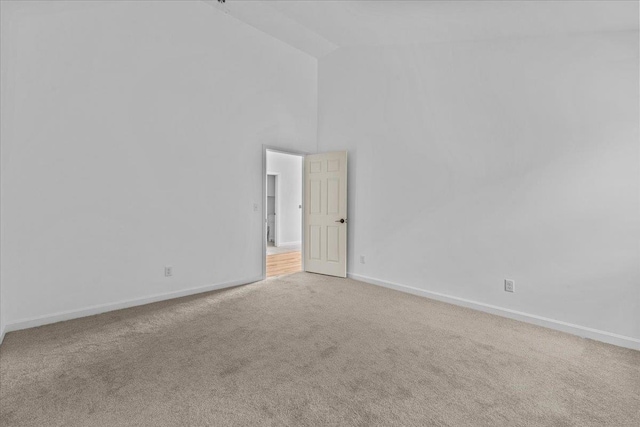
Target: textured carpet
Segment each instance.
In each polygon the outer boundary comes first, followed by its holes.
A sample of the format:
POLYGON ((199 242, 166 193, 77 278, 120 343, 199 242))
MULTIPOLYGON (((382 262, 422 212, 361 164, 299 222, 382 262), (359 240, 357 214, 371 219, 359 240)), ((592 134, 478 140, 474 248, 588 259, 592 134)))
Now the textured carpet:
POLYGON ((5 426, 90 426, 273 425, 558 426, 640 426, 640 353, 514 321, 353 281, 300 273, 236 288, 139 307, 8 334, 0 349, 0 425, 5 426))

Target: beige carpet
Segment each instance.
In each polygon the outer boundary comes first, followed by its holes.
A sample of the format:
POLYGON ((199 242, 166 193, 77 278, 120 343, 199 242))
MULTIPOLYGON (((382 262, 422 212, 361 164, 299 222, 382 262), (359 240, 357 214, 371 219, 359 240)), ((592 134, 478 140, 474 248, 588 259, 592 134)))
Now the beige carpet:
POLYGON ((268 425, 545 426, 640 426, 640 353, 358 282, 300 273, 245 286, 111 313, 8 334, 0 349, 0 426, 227 426, 268 425))

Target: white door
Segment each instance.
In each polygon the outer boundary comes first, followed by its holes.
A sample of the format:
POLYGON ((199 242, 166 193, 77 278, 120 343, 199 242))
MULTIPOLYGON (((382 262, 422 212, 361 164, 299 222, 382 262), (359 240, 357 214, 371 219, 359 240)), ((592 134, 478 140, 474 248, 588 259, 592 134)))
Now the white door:
POLYGON ((346 277, 347 250, 347 151, 309 155, 305 156, 305 216, 304 220, 305 258, 305 271, 341 277, 346 277))

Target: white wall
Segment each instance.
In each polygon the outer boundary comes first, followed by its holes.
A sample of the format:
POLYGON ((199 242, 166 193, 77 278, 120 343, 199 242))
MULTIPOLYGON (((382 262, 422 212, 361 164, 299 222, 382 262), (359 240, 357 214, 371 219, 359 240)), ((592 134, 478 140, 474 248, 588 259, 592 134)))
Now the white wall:
POLYGON ((302 157, 280 153, 279 152, 267 151, 267 169, 268 173, 278 175, 278 185, 279 211, 276 212, 279 217, 278 226, 280 227, 278 232, 279 242, 279 246, 290 244, 297 244, 301 243, 302 218, 300 206, 302 203, 302 157))
POLYGON ((349 270, 352 275, 457 297, 637 339, 640 335, 640 210, 638 32, 381 48, 368 47, 341 49, 319 61, 319 151, 349 149, 349 270), (516 280, 516 294, 502 291, 505 277, 516 280), (360 255, 366 256, 366 264, 360 264, 360 255))
POLYGON ((266 35, 201 2, 2 2, 1 254, 2 314, 8 327, 33 325, 26 320, 212 285, 254 280, 262 276, 262 144, 308 151, 316 148, 317 94, 317 60, 266 35), (164 265, 174 266, 174 278, 164 278, 164 265))

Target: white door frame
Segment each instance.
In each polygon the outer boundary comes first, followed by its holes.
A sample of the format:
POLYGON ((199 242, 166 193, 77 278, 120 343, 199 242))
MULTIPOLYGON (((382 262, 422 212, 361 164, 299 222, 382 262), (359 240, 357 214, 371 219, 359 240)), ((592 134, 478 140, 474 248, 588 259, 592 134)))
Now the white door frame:
MULTIPOLYGON (((267 151, 275 152, 302 157, 302 197, 301 201, 302 205, 301 214, 301 271, 305 271, 304 260, 304 254, 305 242, 304 237, 305 217, 304 196, 305 198, 304 173, 304 157, 310 153, 294 150, 277 147, 263 144, 262 154, 263 158, 262 179, 262 197, 263 205, 262 236, 262 280, 266 279, 267 236, 266 234, 267 216, 267 151)), ((276 233, 278 233, 279 226, 276 226, 276 233)), ((276 222, 278 216, 276 213, 276 222)))

